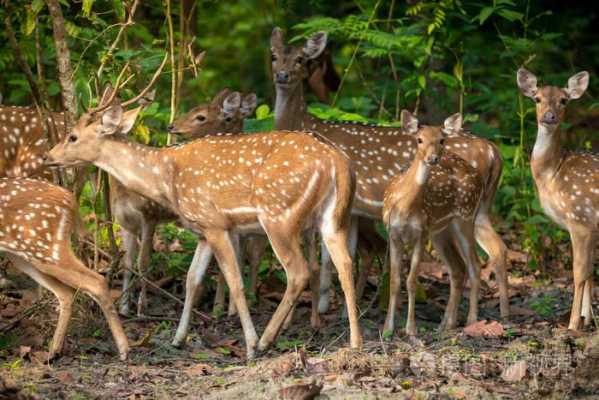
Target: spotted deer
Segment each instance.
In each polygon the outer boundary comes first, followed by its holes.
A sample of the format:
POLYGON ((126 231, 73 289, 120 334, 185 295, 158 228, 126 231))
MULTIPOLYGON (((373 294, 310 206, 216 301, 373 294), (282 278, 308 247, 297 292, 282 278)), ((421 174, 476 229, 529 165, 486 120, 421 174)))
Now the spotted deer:
MULTIPOLYGON (((214 253, 229 287, 239 315, 244 333, 248 358, 254 357, 256 348, 261 351, 269 347, 279 332, 285 319, 310 278, 310 271, 301 249, 301 232, 315 228, 322 236, 338 271, 348 310, 351 346, 358 349, 362 342, 359 325, 350 257, 347 246, 347 235, 354 183, 349 160, 338 150, 307 133, 278 131, 249 135, 211 136, 169 148, 153 148, 125 141, 119 137, 131 129, 141 108, 125 111, 121 106, 108 104, 99 111, 84 114, 66 138, 48 153, 48 164, 66 166, 84 162, 92 163, 111 174, 126 187, 175 212, 187 227, 205 238, 206 244, 195 251, 198 258, 210 257, 214 253), (287 274, 287 287, 282 300, 259 341, 248 309, 233 243, 233 237, 245 233, 259 233, 265 231, 272 247, 287 274)), ((197 263, 190 269, 189 274, 198 275, 197 263)))
MULTIPOLYGON (((316 132, 347 153, 355 167, 357 183, 352 214, 374 220, 381 220, 384 191, 396 174, 411 164, 417 150, 416 141, 412 134, 405 134, 400 128, 325 121, 314 117, 308 113, 302 82, 307 78, 309 61, 319 56, 326 47, 327 33, 317 32, 300 47, 285 45, 282 32, 278 27, 271 34, 271 48, 273 79, 276 91, 275 116, 275 129, 306 130, 316 132)), ((494 266, 500 295, 500 309, 502 317, 509 316, 509 302, 507 286, 506 258, 507 248, 492 226, 490 218, 491 208, 502 170, 502 161, 498 148, 491 142, 464 132, 461 126, 454 126, 455 130, 447 140, 447 148, 473 166, 482 178, 484 191, 476 218, 475 232, 478 243, 489 256, 489 264, 494 266)), ((328 295, 331 284, 330 273, 326 261, 326 253, 323 251, 323 263, 321 267, 321 277, 320 310, 325 312, 328 307, 328 295)))
POLYGON ((569 330, 579 330, 581 315, 586 326, 592 322, 592 298, 594 249, 599 238, 599 154, 579 151, 567 151, 562 146, 562 133, 559 124, 564 121, 566 107, 569 101, 580 98, 587 89, 589 82, 589 74, 585 70, 570 77, 566 87, 548 86, 537 87, 537 76, 521 67, 517 72, 517 84, 523 95, 534 100, 536 105, 537 135, 530 162, 533 177, 541 205, 547 215, 560 226, 569 232, 572 244, 573 259, 574 295, 569 324, 569 330))
MULTIPOLYGON (((138 253, 137 269, 142 277, 150 261, 155 229, 158 224, 175 221, 179 218, 173 211, 133 191, 129 190, 116 179, 110 178, 110 191, 111 207, 116 220, 122 228, 123 245, 125 249, 123 283, 123 294, 121 298, 119 310, 121 314, 126 315, 130 313, 130 284, 133 271, 135 267, 135 258, 138 253), (138 236, 140 240, 138 245, 138 236)), ((169 131, 186 139, 192 139, 202 137, 220 132, 227 133, 234 133, 241 132, 243 128, 243 120, 254 112, 256 104, 255 94, 244 95, 243 102, 238 92, 232 92, 228 89, 224 89, 209 103, 200 105, 179 118, 169 127, 169 131)), ((140 283, 140 292, 137 304, 137 315, 143 314, 147 301, 147 289, 143 278, 140 283)), ((182 321, 188 321, 191 316, 191 307, 186 307, 182 321)), ((100 101, 102 105, 111 94, 111 90, 107 90, 100 101)), ((251 251, 261 252, 258 242, 251 251)), ((217 299, 217 303, 225 301, 217 299)), ((235 311, 231 307, 230 314, 235 311)), ((194 287, 194 293, 197 286, 198 282, 194 287)), ((249 257, 253 260, 257 257, 249 257)))
POLYGON ((385 191, 383 210, 383 218, 389 234, 390 256, 390 289, 389 304, 384 329, 386 337, 394 332, 396 312, 401 283, 401 271, 402 255, 404 244, 412 247, 410 270, 407 280, 408 308, 406 331, 409 335, 416 335, 415 304, 418 272, 426 239, 430 236, 434 248, 450 271, 450 295, 440 329, 454 329, 457 325, 457 314, 463 290, 465 272, 467 272, 471 287, 468 320, 468 325, 477 321, 480 284, 480 267, 476 254, 476 244, 474 236, 474 224, 483 190, 483 183, 477 170, 461 158, 452 153, 447 141, 448 132, 460 131, 462 117, 458 113, 446 119, 443 126, 419 126, 418 121, 410 112, 402 110, 401 121, 403 131, 414 136, 417 142, 416 153, 409 167, 395 176, 385 191))
POLYGON ((128 342, 111 299, 109 289, 104 278, 84 265, 74 254, 71 248, 70 240, 78 219, 78 206, 73 194, 62 188, 44 181, 24 178, 0 178, 0 251, 4 251, 15 268, 28 275, 40 285, 51 291, 59 300, 59 318, 49 351, 50 360, 61 353, 72 311, 73 300, 76 292, 81 291, 87 294, 97 302, 105 316, 118 348, 121 360, 125 360, 128 352, 128 342))
MULTIPOLYGON (((0 177, 31 177, 44 173, 42 156, 48 149, 47 138, 42 121, 36 109, 31 107, 5 106, 0 106, 0 177)), ((64 113, 53 113, 53 119, 57 125, 57 133, 60 139, 65 135, 64 113)))

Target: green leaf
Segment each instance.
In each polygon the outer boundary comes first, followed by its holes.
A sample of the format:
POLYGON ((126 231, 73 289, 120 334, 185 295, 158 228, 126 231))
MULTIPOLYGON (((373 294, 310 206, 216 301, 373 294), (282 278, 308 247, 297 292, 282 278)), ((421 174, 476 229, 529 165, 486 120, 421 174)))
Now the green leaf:
POLYGON ((522 20, 523 16, 523 14, 515 11, 505 9, 501 9, 496 12, 505 19, 510 20, 508 21, 512 22, 519 20, 522 20))
POLYGON ((256 119, 258 120, 262 120, 268 118, 270 114, 270 109, 269 105, 265 104, 263 104, 256 108, 256 119))
POLYGON ((91 10, 95 0, 83 0, 82 8, 83 14, 87 17, 89 17, 91 14, 91 10))
POLYGON ((419 75, 418 78, 418 83, 421 88, 424 89, 426 88, 426 79, 425 75, 419 75))
POLYGON ((481 11, 478 16, 473 19, 474 20, 478 19, 479 20, 479 24, 481 25, 492 15, 496 8, 492 7, 484 7, 481 11))
POLYGON ((114 11, 117 17, 121 22, 125 21, 126 16, 125 9, 123 4, 125 4, 120 0, 113 0, 112 2, 114 11))
POLYGON ((438 72, 434 71, 430 73, 430 77, 433 79, 440 81, 450 88, 454 88, 458 86, 458 80, 453 76, 443 72, 438 72))

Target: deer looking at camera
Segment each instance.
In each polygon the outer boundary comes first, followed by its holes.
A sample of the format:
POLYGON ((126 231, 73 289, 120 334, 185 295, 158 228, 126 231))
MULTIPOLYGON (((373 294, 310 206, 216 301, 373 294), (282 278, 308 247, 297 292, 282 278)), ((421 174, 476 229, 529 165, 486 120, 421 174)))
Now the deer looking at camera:
POLYGON ((480 282, 480 268, 476 254, 476 243, 474 237, 474 224, 483 190, 482 181, 477 171, 464 160, 451 153, 451 149, 446 144, 448 133, 459 131, 461 127, 461 114, 456 114, 446 119, 443 126, 419 126, 416 118, 404 109, 400 115, 403 131, 412 135, 417 139, 417 152, 409 168, 395 177, 385 192, 383 216, 389 234, 390 254, 390 290, 389 305, 384 330, 386 336, 391 335, 394 330, 398 296, 400 291, 402 254, 403 246, 408 244, 413 248, 409 275, 407 280, 408 308, 406 331, 409 335, 416 335, 415 305, 418 271, 426 240, 429 235, 435 249, 450 271, 450 295, 440 329, 454 329, 457 324, 457 314, 463 290, 465 271, 467 271, 470 283, 470 303, 467 324, 475 323, 477 319, 480 282))
MULTIPOLYGON (((155 229, 158 224, 177 220, 177 215, 168 209, 145 197, 128 189, 117 180, 111 178, 110 185, 111 207, 116 220, 123 229, 122 233, 125 250, 123 284, 123 293, 120 303, 120 313, 126 315, 130 313, 130 285, 132 274, 135 264, 135 255, 139 254, 138 258, 137 269, 142 277, 149 264, 153 243, 155 229), (138 246, 137 237, 141 238, 138 246)), ((195 139, 220 132, 227 133, 234 133, 241 132, 243 128, 243 120, 254 112, 256 104, 255 94, 250 94, 241 98, 238 92, 232 92, 228 89, 224 89, 209 103, 198 106, 177 120, 169 127, 169 131, 186 139, 195 139)), ((137 314, 142 315, 146 307, 147 299, 145 280, 140 281, 140 292, 137 304, 137 314)), ((100 103, 106 102, 112 91, 107 89, 100 103)), ((216 302, 222 304, 225 300, 218 298, 225 295, 221 287, 216 302)), ((258 243, 251 251, 260 253, 261 249, 258 243)), ((257 269, 257 262, 253 261, 256 257, 251 258, 257 269)), ((232 307, 229 313, 234 313, 232 307)), ((195 262, 199 261, 194 257, 195 262)))
MULTIPOLYGON (((374 220, 381 220, 384 193, 387 186, 402 169, 410 165, 416 153, 417 147, 413 135, 403 133, 400 128, 375 126, 353 123, 329 122, 313 117, 308 112, 302 83, 309 73, 308 64, 323 52, 326 46, 327 36, 325 32, 316 33, 301 47, 285 45, 282 32, 278 27, 271 34, 271 47, 273 79, 276 91, 275 129, 293 129, 314 131, 328 139, 349 155, 355 168, 357 183, 352 214, 374 220)), ((489 264, 494 266, 499 290, 501 317, 509 316, 509 302, 507 285, 506 258, 507 248, 492 226, 490 218, 493 199, 498 186, 502 168, 502 161, 498 148, 490 141, 465 133, 460 126, 454 126, 452 134, 447 140, 446 147, 477 170, 483 182, 484 191, 476 217, 475 233, 478 243, 489 256, 489 264)), ((320 311, 328 309, 328 296, 331 280, 327 263, 323 262, 321 269, 320 311)))
POLYGON ((62 350, 68 325, 72 312, 72 305, 76 291, 80 290, 92 297, 99 305, 106 318, 118 348, 121 360, 125 360, 128 352, 128 342, 115 310, 106 281, 103 277, 85 266, 73 253, 70 242, 73 231, 78 219, 78 206, 73 194, 62 188, 41 180, 0 178, 0 250, 5 253, 16 269, 28 275, 40 285, 51 291, 59 301, 59 316, 57 325, 49 351, 50 360, 58 355, 62 350))
POLYGON ((517 71, 517 83, 522 94, 533 99, 536 104, 536 112, 538 131, 531 158, 531 168, 541 205, 548 216, 569 232, 572 244, 573 256, 574 296, 568 329, 579 330, 581 315, 586 326, 592 322, 592 295, 594 250, 599 236, 599 155, 587 152, 570 152, 562 148, 562 134, 559 124, 564 121, 566 107, 569 101, 580 98, 587 89, 589 82, 589 73, 584 71, 570 77, 565 88, 550 86, 537 87, 537 77, 522 67, 517 71))
MULTIPOLYGON (((347 234, 354 184, 349 160, 336 149, 306 133, 277 131, 268 133, 233 136, 212 136, 169 148, 153 148, 128 142, 119 137, 131 129, 141 108, 125 111, 120 105, 112 106, 108 103, 94 112, 85 114, 66 138, 48 153, 48 164, 66 166, 85 162, 92 163, 110 173, 126 187, 175 212, 188 228, 205 238, 206 244, 195 253, 199 257, 208 257, 214 253, 232 294, 243 327, 248 358, 254 357, 256 348, 263 351, 274 341, 285 319, 310 279, 310 270, 301 250, 301 235, 304 230, 315 229, 321 234, 338 270, 348 309, 351 347, 357 348, 362 345, 351 267, 352 262, 347 248, 347 234), (259 342, 248 309, 233 243, 233 237, 244 233, 265 231, 276 255, 285 268, 288 285, 282 300, 266 328, 259 342)), ((192 267, 188 274, 198 274, 192 267)))

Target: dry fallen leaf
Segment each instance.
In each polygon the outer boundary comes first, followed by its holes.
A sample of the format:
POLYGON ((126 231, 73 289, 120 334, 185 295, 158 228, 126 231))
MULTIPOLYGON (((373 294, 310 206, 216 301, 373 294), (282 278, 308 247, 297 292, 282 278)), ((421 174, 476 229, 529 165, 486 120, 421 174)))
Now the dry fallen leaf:
POLYGON ((500 323, 496 321, 492 321, 488 322, 486 320, 482 320, 475 323, 469 325, 464 328, 464 333, 469 336, 476 337, 502 337, 505 331, 503 327, 500 323))
POLYGON ((301 384, 289 386, 284 388, 279 391, 280 396, 282 400, 311 400, 317 397, 322 389, 323 385, 321 384, 309 383, 311 384, 301 384))
POLYGON ((66 371, 59 371, 54 374, 54 375, 61 383, 66 384, 71 383, 75 380, 73 376, 70 372, 66 371))
POLYGON ((524 360, 520 360, 515 363, 510 365, 508 368, 503 371, 501 375, 502 379, 508 382, 518 382, 522 380, 526 376, 527 370, 527 362, 524 360))
POLYGON ((213 373, 213 368, 209 364, 201 363, 197 363, 185 369, 185 373, 190 377, 199 376, 209 375, 213 373))
POLYGON ((444 269, 443 264, 436 262, 421 262, 418 268, 419 272, 421 276, 427 276, 434 279, 441 281, 443 279, 444 269))
POLYGON ((26 357, 31 351, 31 347, 29 346, 19 346, 19 356, 22 358, 26 357))

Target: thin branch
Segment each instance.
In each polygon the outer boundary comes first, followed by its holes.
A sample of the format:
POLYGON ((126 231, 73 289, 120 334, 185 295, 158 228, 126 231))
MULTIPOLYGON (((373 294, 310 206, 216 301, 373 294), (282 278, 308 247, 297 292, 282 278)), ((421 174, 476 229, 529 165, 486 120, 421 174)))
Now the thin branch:
POLYGON ((102 59, 96 75, 99 81, 102 74, 105 66, 108 61, 112 59, 113 54, 126 28, 134 24, 133 18, 139 2, 139 0, 134 0, 134 1, 130 9, 127 21, 122 25, 117 34, 117 36, 111 45, 108 51, 102 59))
MULTIPOLYGON (((171 13, 171 0, 166 0, 166 16, 168 27, 169 49, 170 53, 170 57, 172 69, 171 76, 171 98, 170 105, 171 107, 169 119, 169 125, 173 122, 175 118, 176 113, 177 83, 177 75, 176 73, 177 67, 175 63, 174 46, 174 34, 172 18, 171 13)), ((167 135, 167 145, 171 145, 172 137, 169 132, 167 135)))

